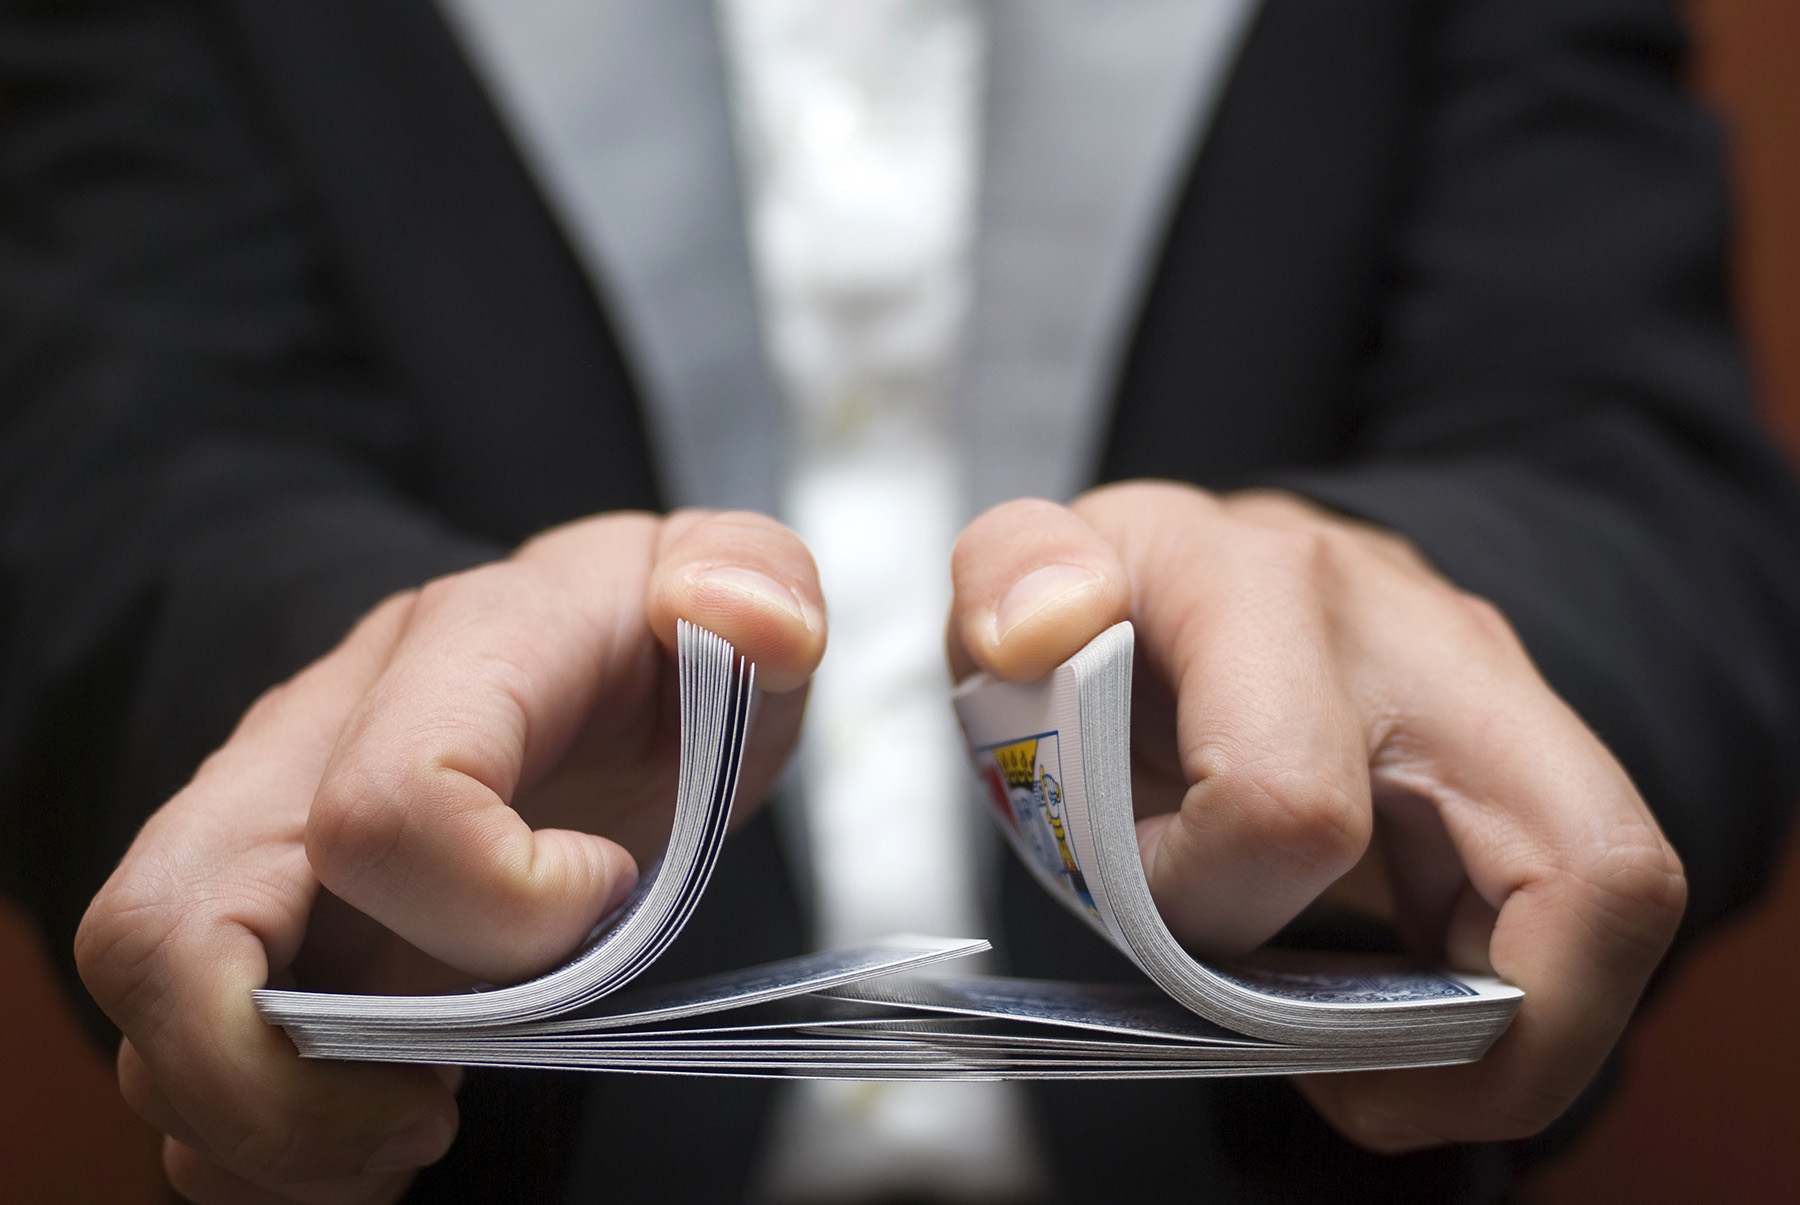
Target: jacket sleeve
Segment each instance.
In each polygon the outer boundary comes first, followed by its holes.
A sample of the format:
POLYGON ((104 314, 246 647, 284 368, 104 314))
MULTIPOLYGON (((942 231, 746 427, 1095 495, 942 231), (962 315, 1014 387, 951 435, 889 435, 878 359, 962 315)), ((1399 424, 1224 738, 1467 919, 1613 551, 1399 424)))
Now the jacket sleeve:
POLYGON ((1689 935, 1744 902, 1768 876, 1800 778, 1800 506, 1788 471, 1758 428, 1725 297, 1726 200, 1715 128, 1678 87, 1682 33, 1662 0, 1481 0, 1444 7, 1427 43, 1424 115, 1388 269, 1389 278, 1357 389, 1359 413, 1348 454, 1334 465, 1274 475, 1272 481, 1410 536, 1451 579, 1501 606, 1550 681, 1624 762, 1683 858, 1690 878, 1689 935))
POLYGON ((426 435, 416 409, 365 350, 329 276, 302 190, 240 96, 200 6, 169 3, 0 4, 0 536, 0 857, 7 887, 36 913, 63 961, 81 911, 149 811, 176 789, 258 693, 328 649, 368 607, 388 593, 500 554, 498 544, 449 527, 411 487, 426 435))

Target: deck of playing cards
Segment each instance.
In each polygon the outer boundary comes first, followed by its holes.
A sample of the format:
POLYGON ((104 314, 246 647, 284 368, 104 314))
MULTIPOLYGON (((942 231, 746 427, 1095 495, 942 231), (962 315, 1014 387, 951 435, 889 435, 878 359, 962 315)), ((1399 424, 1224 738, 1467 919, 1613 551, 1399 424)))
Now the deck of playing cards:
POLYGON ((1212 966, 1189 955, 1170 934, 1152 902, 1136 843, 1130 784, 1131 626, 1114 626, 1043 680, 1023 685, 971 678, 953 699, 981 782, 1010 843, 1043 886, 1144 971, 1142 985, 1099 985, 942 974, 943 963, 988 948, 986 941, 906 935, 666 987, 621 991, 675 939, 702 894, 725 838, 750 716, 754 671, 723 639, 684 623, 678 635, 682 753, 674 823, 664 855, 568 965, 525 984, 442 996, 382 996, 258 990, 256 1004, 308 1057, 688 1074, 892 1079, 1140 1077, 1267 1074, 1429 1065, 1477 1060, 1510 1022, 1523 993, 1498 981, 1377 956, 1270 950, 1230 964, 1212 966))

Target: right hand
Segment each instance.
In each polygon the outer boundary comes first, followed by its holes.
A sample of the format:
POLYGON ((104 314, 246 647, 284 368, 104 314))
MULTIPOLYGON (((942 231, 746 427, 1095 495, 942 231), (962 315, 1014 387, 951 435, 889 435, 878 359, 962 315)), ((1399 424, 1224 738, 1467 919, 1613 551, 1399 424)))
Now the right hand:
POLYGON ((758 801, 797 737, 806 684, 825 647, 824 607, 811 555, 791 532, 760 515, 681 512, 664 519, 638 514, 594 517, 538 536, 507 560, 442 579, 377 606, 335 650, 259 700, 184 789, 152 817, 86 913, 75 946, 85 985, 124 1033, 117 1066, 123 1095, 166 1136, 164 1164, 176 1189, 197 1201, 381 1202, 400 1196, 418 1169, 446 1152, 457 1127, 454 1073, 421 1067, 301 1060, 285 1036, 256 1013, 251 989, 309 979, 368 991, 440 990, 459 981, 513 982, 558 965, 635 882, 637 863, 661 850, 672 815, 678 748, 672 650, 678 617, 717 632, 755 663, 762 692, 743 766, 741 799, 758 801))
POLYGON ((1135 623, 1132 792, 1147 888, 1174 937, 1200 957, 1233 957, 1266 941, 1313 900, 1358 883, 1360 897, 1386 912, 1415 954, 1470 972, 1498 975, 1527 993, 1514 1020, 1483 1059, 1469 1065, 1297 1076, 1296 1087, 1351 1141, 1389 1154, 1443 1143, 1510 1140, 1536 1133, 1567 1108, 1603 1063, 1675 932, 1687 894, 1681 863, 1620 763, 1538 673, 1519 638, 1495 607, 1458 589, 1403 537, 1270 490, 1218 496, 1181 483, 1137 482, 1104 486, 1063 507, 1035 499, 1004 503, 976 519, 958 539, 949 650, 958 677, 978 667, 1012 682, 1038 678, 1121 618, 1135 623))

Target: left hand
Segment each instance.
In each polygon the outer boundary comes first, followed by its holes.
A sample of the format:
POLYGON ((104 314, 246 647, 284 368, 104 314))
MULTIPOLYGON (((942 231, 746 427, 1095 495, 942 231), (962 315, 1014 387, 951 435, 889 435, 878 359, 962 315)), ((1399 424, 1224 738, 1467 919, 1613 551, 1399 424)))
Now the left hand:
POLYGON ((251 990, 264 984, 410 993, 516 981, 558 965, 635 883, 638 868, 667 842, 680 763, 676 623, 685 617, 720 634, 756 663, 762 698, 743 752, 741 816, 771 784, 798 734, 807 681, 824 651, 825 612, 811 555, 793 533, 761 515, 687 511, 664 517, 623 512, 594 516, 540 534, 509 557, 393 597, 371 611, 337 648, 261 698, 188 784, 150 818, 84 918, 74 950, 85 984, 124 1034, 117 1063, 121 1088, 132 1108, 166 1135, 164 1164, 174 1189, 197 1202, 391 1202, 448 1147, 458 1124, 454 1073, 407 1065, 307 1060, 255 1010, 251 990))
POLYGON ((1501 613, 1446 581, 1402 538, 1273 492, 1218 497, 1186 485, 1135 483, 1094 490, 1066 508, 1039 501, 1008 502, 972 522, 954 551, 949 653, 958 678, 978 668, 1018 682, 1043 675, 1117 620, 1134 620, 1140 668, 1133 710, 1134 790, 1141 855, 1153 897, 1176 938, 1200 955, 1230 956, 1257 946, 1325 892, 1384 900, 1414 951, 1471 972, 1496 974, 1527 992, 1515 1021, 1482 1061, 1465 1066, 1298 1077, 1298 1086, 1339 1132, 1373 1150, 1400 1151, 1444 1142, 1500 1140, 1532 1134, 1560 1115, 1601 1065, 1673 936, 1686 900, 1682 866, 1620 764, 1540 676, 1501 613))

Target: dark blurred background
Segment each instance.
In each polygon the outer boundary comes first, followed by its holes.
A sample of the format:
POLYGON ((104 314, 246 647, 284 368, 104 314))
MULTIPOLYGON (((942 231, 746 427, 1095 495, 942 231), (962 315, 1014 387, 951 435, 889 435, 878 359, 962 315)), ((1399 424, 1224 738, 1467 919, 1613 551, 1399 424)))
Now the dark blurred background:
MULTIPOLYGON (((1593 1200, 1791 1202, 1800 1183, 1800 875, 1800 841, 1794 841, 1770 897, 1691 958, 1653 1001, 1629 1040, 1627 1065, 1615 1101, 1574 1152, 1529 1187, 1524 1200, 1538 1205, 1590 1205, 1593 1200)), ((1738 198, 1738 289, 1768 411, 1790 450, 1800 457, 1800 4, 1793 0, 1688 0, 1695 38, 1694 87, 1719 112, 1732 137, 1738 198)), ((165 1202, 157 1137, 125 1108, 114 1086, 110 1056, 95 1050, 76 1028, 32 931, 14 911, 0 907, 0 1082, 0 1202, 165 1202)))

